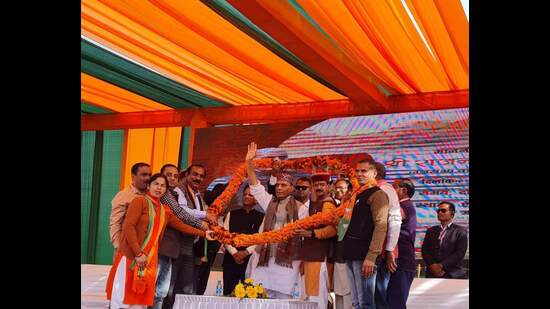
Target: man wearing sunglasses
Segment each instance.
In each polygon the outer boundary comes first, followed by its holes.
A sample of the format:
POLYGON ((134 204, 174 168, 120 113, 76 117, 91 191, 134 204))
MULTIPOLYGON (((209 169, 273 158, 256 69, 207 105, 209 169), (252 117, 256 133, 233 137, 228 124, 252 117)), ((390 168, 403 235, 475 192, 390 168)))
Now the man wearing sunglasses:
MULTIPOLYGON (((310 195, 311 191, 312 183, 311 179, 307 177, 302 177, 297 180, 295 187, 294 196, 302 212, 310 208, 310 195)), ((303 214, 306 215, 308 214, 303 214)))
POLYGON ((426 278, 444 278, 465 279, 465 272, 462 266, 463 261, 467 248, 468 241, 467 238, 467 233, 465 228, 452 222, 455 214, 455 206, 452 202, 444 201, 438 205, 437 214, 438 219, 442 225, 432 227, 428 229, 422 247, 422 255, 427 267, 426 278))

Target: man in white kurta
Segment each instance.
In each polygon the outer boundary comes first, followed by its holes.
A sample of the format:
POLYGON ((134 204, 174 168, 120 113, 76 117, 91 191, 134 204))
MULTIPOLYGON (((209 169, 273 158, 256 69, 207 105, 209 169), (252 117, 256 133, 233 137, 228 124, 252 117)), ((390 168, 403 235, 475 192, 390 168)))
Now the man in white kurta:
MULTIPOLYGON (((294 190, 291 176, 283 173, 278 176, 275 191, 275 196, 268 193, 265 188, 257 179, 252 161, 256 154, 257 147, 255 143, 251 143, 248 147, 248 152, 246 158, 247 168, 251 192, 258 203, 266 213, 266 219, 264 219, 264 225, 267 221, 268 207, 276 203, 275 220, 271 230, 276 230, 281 228, 288 222, 288 218, 293 216, 287 212, 288 202, 299 207, 297 220, 307 216, 307 211, 304 206, 296 202, 291 194, 294 190)), ((280 265, 276 262, 277 249, 278 243, 268 245, 267 251, 269 255, 267 266, 258 265, 261 251, 256 250, 248 265, 250 276, 256 283, 261 283, 266 290, 270 298, 283 299, 292 298, 295 284, 299 281, 299 272, 300 260, 293 260, 288 267, 280 265)), ((263 248, 265 246, 257 246, 257 249, 263 248)))

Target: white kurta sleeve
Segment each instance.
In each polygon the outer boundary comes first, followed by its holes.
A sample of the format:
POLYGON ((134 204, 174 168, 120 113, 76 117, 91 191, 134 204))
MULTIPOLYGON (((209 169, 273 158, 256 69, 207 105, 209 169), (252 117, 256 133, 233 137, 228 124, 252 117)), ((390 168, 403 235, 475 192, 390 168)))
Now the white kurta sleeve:
POLYGON ((386 184, 379 187, 387 194, 389 201, 388 231, 386 241, 386 246, 384 249, 388 251, 393 251, 395 248, 398 242, 402 220, 400 208, 399 199, 395 190, 390 184, 386 184))
POLYGON ((255 198, 258 203, 262 208, 265 212, 266 211, 269 204, 273 197, 273 195, 269 194, 261 183, 259 183, 255 185, 250 185, 250 191, 251 193, 255 198))

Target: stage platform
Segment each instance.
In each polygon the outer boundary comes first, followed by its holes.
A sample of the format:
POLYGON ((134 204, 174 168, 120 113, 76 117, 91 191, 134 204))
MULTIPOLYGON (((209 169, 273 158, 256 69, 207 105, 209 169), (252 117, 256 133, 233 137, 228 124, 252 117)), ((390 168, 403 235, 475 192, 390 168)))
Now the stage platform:
MULTIPOLYGON (((407 304, 408 309, 423 309, 427 308, 434 309, 442 308, 449 309, 458 309, 469 308, 469 280, 441 279, 414 278, 407 304)), ((81 309, 103 309, 108 308, 108 301, 106 300, 105 287, 106 280, 110 269, 110 265, 95 265, 81 264, 81 309)), ((212 271, 210 277, 205 295, 214 295, 217 281, 222 279, 222 272, 216 271, 212 271)))

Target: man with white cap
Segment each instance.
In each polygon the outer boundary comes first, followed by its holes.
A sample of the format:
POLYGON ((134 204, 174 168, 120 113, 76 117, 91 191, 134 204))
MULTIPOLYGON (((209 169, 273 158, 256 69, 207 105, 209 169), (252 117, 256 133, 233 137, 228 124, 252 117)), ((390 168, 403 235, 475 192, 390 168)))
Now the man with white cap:
MULTIPOLYGON (((293 288, 298 279, 300 262, 298 259, 299 237, 291 237, 290 239, 277 243, 258 245, 254 258, 250 260, 250 275, 252 279, 264 286, 270 298, 281 299, 292 299, 293 288)), ((278 175, 274 195, 270 195, 258 180, 252 160, 256 157, 257 146, 253 141, 248 147, 246 158, 248 177, 251 193, 265 212, 263 231, 277 230, 289 223, 299 220, 299 205, 291 194, 294 190, 293 182, 291 174, 282 173, 278 175)))

